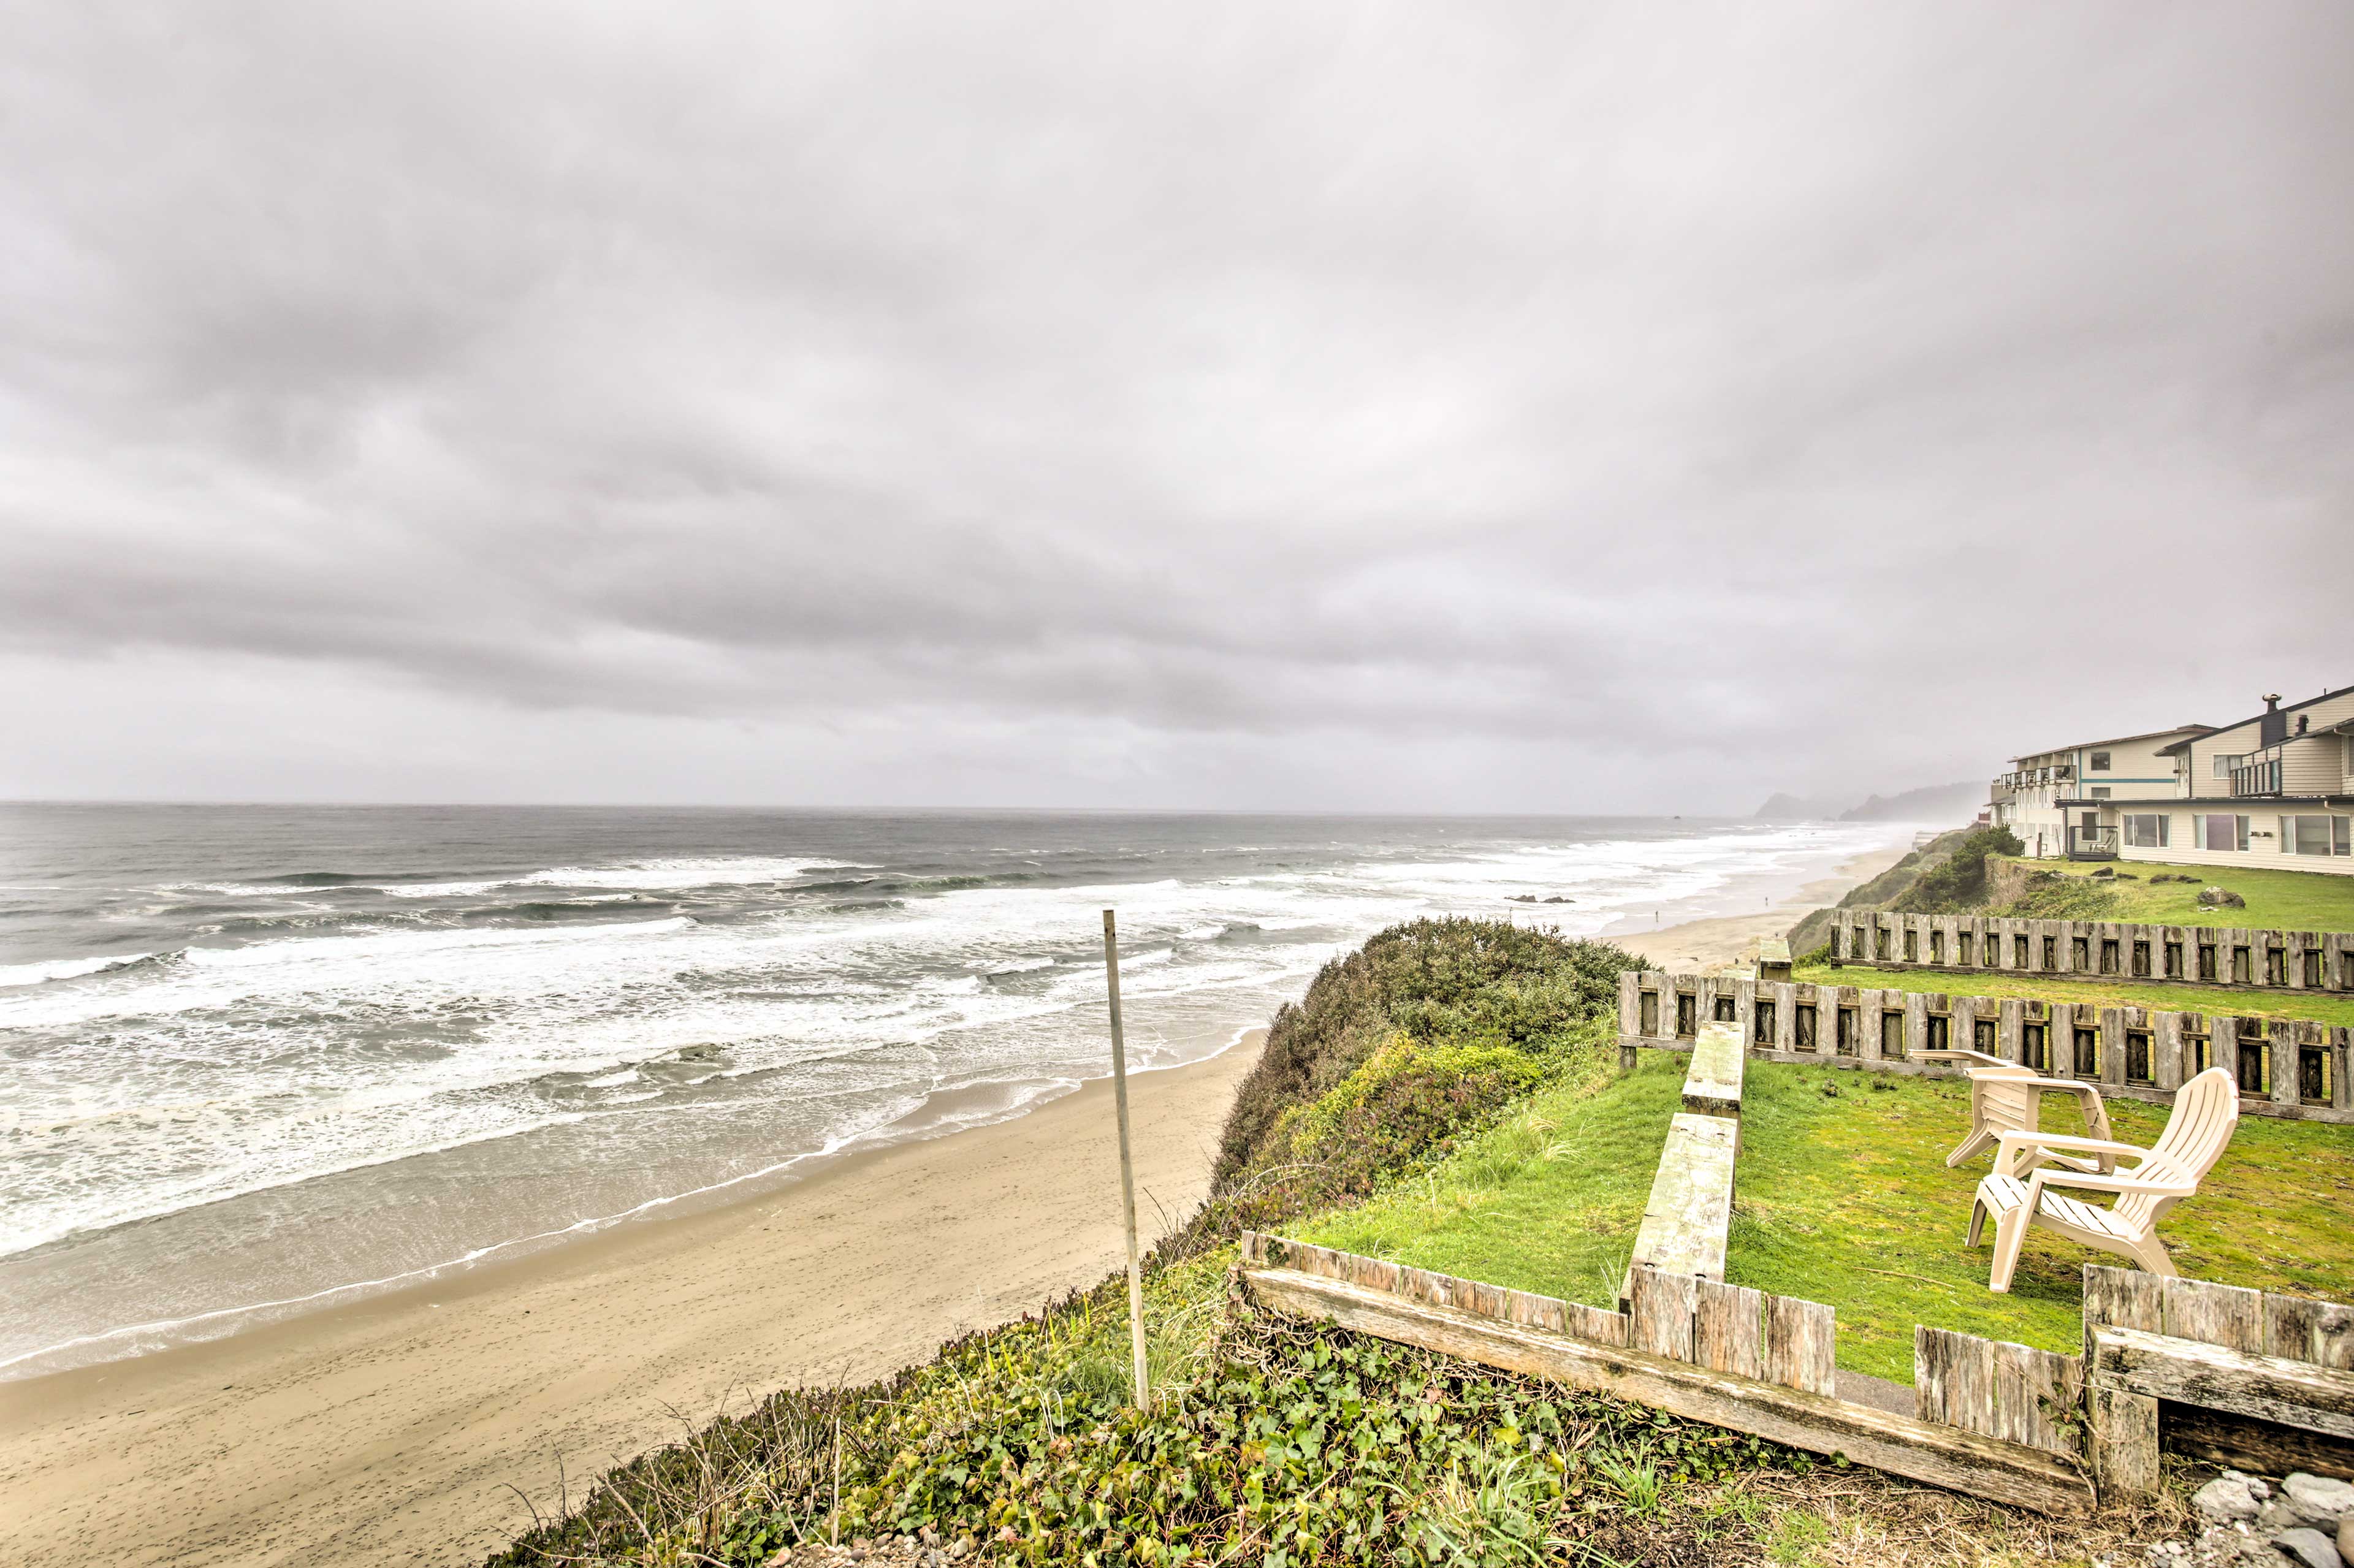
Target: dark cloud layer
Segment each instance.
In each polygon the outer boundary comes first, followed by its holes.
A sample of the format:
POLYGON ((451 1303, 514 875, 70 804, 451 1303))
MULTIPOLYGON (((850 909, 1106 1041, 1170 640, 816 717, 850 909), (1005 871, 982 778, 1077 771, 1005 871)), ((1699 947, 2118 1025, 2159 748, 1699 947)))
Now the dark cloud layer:
POLYGON ((1744 807, 1772 787, 1861 790, 1967 775, 2070 732, 2240 717, 2257 692, 2354 682, 2347 620, 2354 517, 2354 11, 2341 5, 1632 7, 330 5, 29 4, 0 22, 0 718, 22 742, 0 793, 198 793, 1710 810, 1744 807))

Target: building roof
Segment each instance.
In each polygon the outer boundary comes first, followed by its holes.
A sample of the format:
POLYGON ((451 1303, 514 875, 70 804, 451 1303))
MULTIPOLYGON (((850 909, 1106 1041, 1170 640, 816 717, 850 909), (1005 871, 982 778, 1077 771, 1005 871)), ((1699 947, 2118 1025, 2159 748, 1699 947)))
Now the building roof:
POLYGON ((2354 796, 2343 793, 2265 796, 2151 796, 2076 800, 2062 803, 2087 808, 2156 807, 2187 810, 2194 814, 2236 807, 2241 809, 2274 810, 2285 805, 2338 805, 2354 800, 2354 796))
MULTIPOLYGON (((2289 715, 2319 703, 2330 700, 2354 693, 2354 684, 2320 694, 2315 697, 2291 704, 2277 710, 2281 714, 2289 715)), ((2206 730, 2208 734, 2221 733, 2260 722, 2266 715, 2260 713, 2247 719, 2217 728, 2206 730)), ((2162 754, 2171 752, 2176 747, 2167 747, 2162 754)), ((2327 733, 2307 731, 2308 735, 2314 733, 2327 733)), ((2336 729, 2343 726, 2329 726, 2336 729)))
MULTIPOLYGON (((2064 745, 2035 752, 2019 754, 2009 759, 2015 762, 2031 756, 2042 756, 2056 752, 2126 744, 2131 742, 2190 732, 2190 739, 2214 732, 2212 726, 2197 724, 2187 724, 2152 732, 2064 745)), ((2171 748, 2163 748, 2161 753, 2171 748)))

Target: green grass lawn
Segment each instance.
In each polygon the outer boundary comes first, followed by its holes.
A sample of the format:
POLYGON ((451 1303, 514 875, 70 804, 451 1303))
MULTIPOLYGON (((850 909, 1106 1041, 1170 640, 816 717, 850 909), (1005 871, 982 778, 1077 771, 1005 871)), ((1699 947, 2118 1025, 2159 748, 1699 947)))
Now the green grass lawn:
MULTIPOLYGON (((2038 1229, 2031 1233, 2009 1295, 1985 1289, 1990 1249, 1963 1246, 1975 1184, 1989 1167, 1987 1156, 1949 1171, 1943 1159, 1967 1130, 1967 1086, 1962 1082, 1751 1061, 1727 1273, 1734 1283, 1832 1304, 1840 1315, 1839 1365, 1908 1383, 1916 1321, 2067 1351, 2080 1345, 2081 1265, 2100 1256, 2038 1229)), ((1646 1051, 1637 1072, 1620 1078, 1601 1068, 1585 1080, 1541 1093, 1525 1108, 1431 1172, 1362 1207, 1306 1221, 1288 1233, 1310 1242, 1596 1305, 1612 1305, 1685 1071, 1682 1056, 1646 1051)), ((2198 1195, 2178 1206, 2159 1228, 2184 1275, 2296 1294, 2354 1301, 2354 1244, 2340 1217, 2354 1206, 2354 1128, 2243 1117, 2227 1154, 2198 1195)), ((2163 1127, 2165 1108, 2111 1099, 2109 1116, 2120 1139, 2147 1144, 2163 1127)), ((2073 1112, 2052 1101, 2053 1127, 2073 1131, 2073 1112)))
POLYGON ((2229 867, 2179 865, 2135 861, 2114 863, 2116 881, 2091 881, 2094 864, 1996 856, 2028 869, 2087 880, 2093 886, 2114 895, 2114 912, 2104 912, 2098 918, 2167 925, 2336 931, 2354 931, 2354 876, 2255 865, 2229 867), (2204 908, 2196 902, 2199 892, 2206 885, 2220 885, 2245 898, 2246 908, 2204 908), (2150 875, 2172 873, 2197 877, 2197 883, 2149 885, 2150 875))
POLYGON ((2354 1027, 2354 997, 2327 992, 2278 992, 2175 984, 2137 984, 2107 977, 2083 978, 1992 971, 1890 970, 1849 964, 1835 968, 1819 961, 1796 965, 1793 979, 1806 982, 1933 993, 2132 1006, 2205 1013, 2304 1019, 2354 1027))

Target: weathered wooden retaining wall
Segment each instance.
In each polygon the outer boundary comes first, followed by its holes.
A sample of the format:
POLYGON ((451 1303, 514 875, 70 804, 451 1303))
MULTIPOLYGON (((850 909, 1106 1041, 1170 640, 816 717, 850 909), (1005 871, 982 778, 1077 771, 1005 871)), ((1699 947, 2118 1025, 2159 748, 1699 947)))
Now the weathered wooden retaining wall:
POLYGON ((2159 1489, 2159 1448, 2269 1475, 2302 1470, 2354 1480, 2354 1307, 2091 1264, 2085 1269, 2083 1314, 2088 1457, 2105 1494, 2148 1497, 2159 1489))
POLYGON ((1873 910, 1839 911, 1831 933, 1832 961, 1885 968, 2126 980, 2154 984, 2177 983, 2253 991, 2354 994, 2354 933, 2168 926, 2116 922, 1905 914, 1873 910))
POLYGON ((1632 1270, 1628 1308, 1617 1312, 1246 1231, 1238 1269, 1258 1304, 1503 1369, 1552 1379, 1979 1496, 2058 1512, 2087 1504, 2086 1470, 2105 1498, 2145 1498, 2157 1490, 2160 1448, 2274 1474, 2297 1469, 2354 1480, 2354 1307, 2088 1264, 2084 1272, 2083 1357, 1916 1325, 1914 1411, 1911 1417, 1839 1397, 1835 1309, 1823 1304, 1647 1268, 1632 1270))
POLYGON ((2180 1084, 2212 1065, 2233 1072, 2246 1114, 2354 1124, 2354 1029, 2308 1021, 2190 1012, 2036 999, 1993 998, 1653 971, 1626 972, 1620 977, 1619 1038, 1623 1056, 1639 1047, 1689 1049, 1702 1023, 1724 1021, 1740 1029, 1744 1049, 1771 1059, 1898 1072, 1927 1073, 1956 1070, 1914 1059, 1930 1049, 1973 1049, 2035 1067, 2047 1075, 2095 1082, 2108 1095, 2166 1103, 2180 1084))
POLYGON ((2080 1360, 1951 1333, 1936 1339, 1913 1416, 1838 1397, 1835 1312, 1822 1304, 1642 1267, 1632 1271, 1628 1308, 1614 1312, 1246 1232, 1239 1266, 1249 1295, 1262 1306, 1589 1390, 1979 1496, 2056 1512, 2085 1508, 2092 1492, 2076 1464, 2077 1424, 2070 1416, 2082 1379, 2080 1360), (1974 1383, 1966 1369, 1990 1369, 1974 1383))

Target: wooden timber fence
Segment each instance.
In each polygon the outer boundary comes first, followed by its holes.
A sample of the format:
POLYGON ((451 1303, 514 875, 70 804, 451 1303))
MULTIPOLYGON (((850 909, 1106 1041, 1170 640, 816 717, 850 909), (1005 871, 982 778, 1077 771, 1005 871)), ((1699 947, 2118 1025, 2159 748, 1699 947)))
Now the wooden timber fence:
POLYGON ((2094 1490, 2070 1452, 1841 1398, 1836 1392, 1834 1313, 1829 1306, 1648 1268, 1633 1270, 1629 1308, 1611 1311, 1246 1232, 1240 1266, 1245 1289, 1256 1304, 1590 1392, 1607 1393, 1673 1414, 1975 1495, 2056 1513, 2091 1503, 2094 1490))
POLYGON ((2170 926, 2120 922, 1909 914, 1865 909, 1838 912, 1829 944, 1830 961, 1876 967, 2078 979, 2095 978, 2265 991, 2354 994, 2354 933, 2170 926))
POLYGON ((1772 1060, 1908 1073, 1947 1073, 1956 1068, 1914 1059, 1928 1050, 1973 1049, 2034 1067, 2046 1075, 2091 1081, 2110 1096, 2166 1104, 2182 1083, 2212 1065, 2228 1068, 2239 1084, 2243 1114, 2354 1124, 2354 1029, 2314 1022, 2031 999, 1979 997, 1714 975, 1628 971, 1620 976, 1618 1035, 1623 1062, 1629 1065, 1638 1048, 1690 1049, 1704 1023, 1725 1022, 1739 1030, 1743 1050, 1772 1060))
POLYGON ((2060 1513, 2102 1499, 2135 1499, 2155 1493, 2161 1449, 2272 1475, 2297 1469, 2354 1480, 2354 1308, 2100 1266, 2085 1266, 2083 1356, 1916 1326, 1913 1415, 1840 1396, 1832 1307, 1643 1266, 1631 1271, 1629 1305, 1619 1312, 1246 1231, 1238 1266, 1246 1292, 1257 1305, 1655 1408, 1983 1498, 2060 1513))

